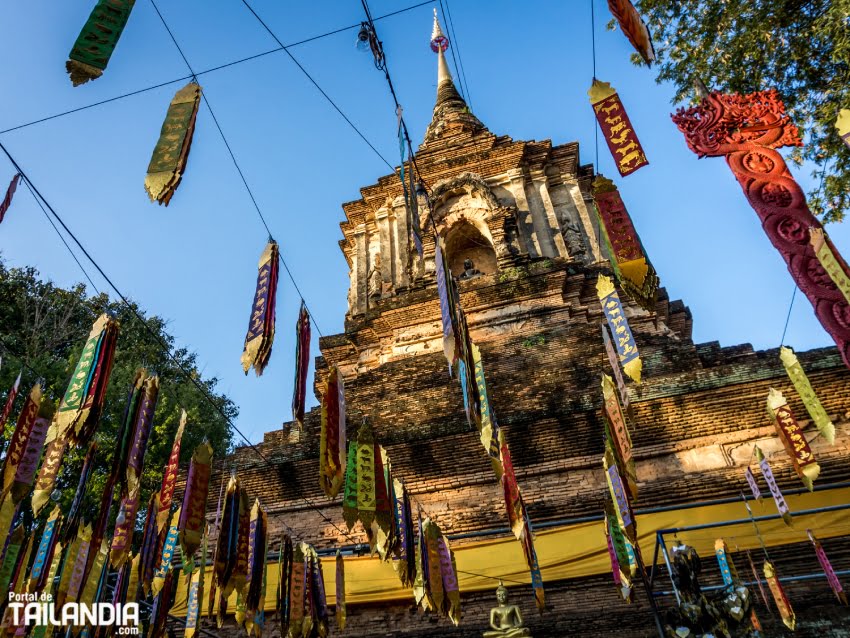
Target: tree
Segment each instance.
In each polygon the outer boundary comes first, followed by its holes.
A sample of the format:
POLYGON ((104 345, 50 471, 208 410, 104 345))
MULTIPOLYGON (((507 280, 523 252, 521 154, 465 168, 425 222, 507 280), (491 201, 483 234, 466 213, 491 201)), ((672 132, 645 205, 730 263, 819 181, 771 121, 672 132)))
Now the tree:
MULTIPOLYGON (((187 462, 195 448, 206 437, 219 459, 231 450, 232 432, 221 412, 232 420, 239 412, 229 398, 215 391, 217 378, 203 379, 197 368, 195 354, 183 349, 173 349, 174 339, 167 331, 165 322, 157 316, 148 316, 134 304, 132 308, 144 318, 144 325, 125 304, 111 301, 106 294, 88 297, 82 284, 66 290, 40 280, 35 268, 8 269, 0 259, 0 355, 4 358, 0 374, 0 406, 5 405, 6 395, 18 373, 22 370, 21 392, 6 428, 7 440, 26 395, 39 377, 43 380, 47 395, 57 402, 61 399, 94 321, 104 312, 111 312, 120 323, 115 359, 96 439, 98 443, 97 463, 87 492, 85 512, 95 512, 115 450, 115 441, 135 369, 142 366, 160 376, 160 392, 142 478, 142 504, 153 490, 159 490, 164 466, 169 456, 182 409, 187 410, 188 422, 181 447, 181 462, 187 462), (214 407, 165 351, 152 332, 167 343, 175 358, 213 399, 214 407)), ((74 449, 66 460, 57 483, 66 512, 78 481, 79 473, 86 450, 74 449)))
POLYGON ((809 195, 809 207, 826 222, 841 221, 850 208, 850 151, 837 134, 835 124, 839 111, 850 106, 850 0, 696 0, 689 2, 678 0, 638 0, 637 5, 652 33, 659 65, 657 81, 671 81, 676 87, 675 102, 695 98, 694 81, 699 77, 707 87, 729 92, 748 93, 773 87, 781 94, 790 116, 799 128, 805 145, 791 150, 790 159, 799 166, 808 161, 815 165, 813 175, 818 185, 809 195))

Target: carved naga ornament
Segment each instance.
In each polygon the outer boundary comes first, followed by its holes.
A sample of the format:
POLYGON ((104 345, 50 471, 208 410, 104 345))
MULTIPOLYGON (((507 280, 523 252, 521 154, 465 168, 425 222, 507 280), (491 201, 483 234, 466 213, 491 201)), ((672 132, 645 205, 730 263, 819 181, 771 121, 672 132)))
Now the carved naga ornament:
MULTIPOLYGON (((697 106, 678 110, 671 119, 685 136, 689 148, 699 156, 724 156, 752 206, 760 218, 764 230, 772 243, 782 256, 799 288, 809 299, 821 324, 836 342, 846 366, 850 367, 850 306, 819 261, 809 240, 809 229, 823 227, 807 206, 803 191, 791 175, 783 158, 776 149, 786 146, 802 146, 797 128, 786 114, 784 105, 774 89, 745 95, 712 92, 697 106)), ((850 276, 850 270, 830 241, 830 246, 845 274, 850 276)))

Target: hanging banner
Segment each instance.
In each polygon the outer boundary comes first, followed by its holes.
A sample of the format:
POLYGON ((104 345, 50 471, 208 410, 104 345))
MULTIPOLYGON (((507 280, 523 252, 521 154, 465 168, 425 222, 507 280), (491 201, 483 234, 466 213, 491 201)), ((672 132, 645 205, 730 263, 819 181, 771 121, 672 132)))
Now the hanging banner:
POLYGON ((809 227, 811 245, 819 262, 823 269, 842 294, 845 300, 850 302, 850 271, 842 258, 832 250, 831 242, 829 242, 823 228, 809 227))
POLYGON ((415 562, 416 558, 416 533, 414 529, 410 496, 405 485, 402 481, 394 479, 393 485, 396 496, 396 517, 398 528, 397 560, 394 560, 393 565, 403 586, 411 589, 414 583, 416 567, 415 562))
POLYGON ((10 446, 7 452, 7 463, 13 463, 18 462, 11 488, 11 496, 14 503, 19 503, 30 494, 38 465, 41 459, 45 441, 54 414, 55 404, 49 399, 43 399, 22 455, 17 457, 18 451, 10 446))
POLYGON ((545 594, 541 572, 533 540, 533 531, 527 511, 523 503, 522 509, 522 513, 525 526, 525 530, 523 536, 520 540, 522 545, 527 564, 529 568, 532 588, 534 592, 538 612, 542 614, 545 610, 545 594))
POLYGON ((344 561, 341 553, 337 550, 336 559, 336 575, 335 579, 336 587, 336 594, 335 613, 337 628, 340 633, 344 632, 346 621, 345 582, 345 576, 344 561))
POLYGON ((656 303, 659 279, 647 256, 618 190, 614 183, 600 174, 593 181, 593 198, 600 225, 600 230, 608 251, 611 264, 618 282, 625 292, 639 305, 649 312, 654 312, 656 303))
POLYGON ((135 0, 98 0, 69 54, 66 69, 74 87, 100 77, 105 70, 133 8, 135 0))
POLYGON ((174 580, 174 572, 169 571, 166 577, 160 593, 155 597, 151 611, 149 628, 145 638, 164 638, 166 635, 166 626, 172 591, 174 580))
POLYGON ((84 347, 66 392, 57 412, 56 425, 59 436, 63 438, 68 434, 78 445, 85 445, 91 437, 99 420, 112 367, 119 326, 118 322, 105 313, 95 322, 84 347))
POLYGON ((769 561, 765 561, 763 567, 765 579, 766 579, 783 623, 791 630, 794 631, 796 623, 796 617, 782 586, 776 574, 775 568, 769 561))
POLYGON ((612 341, 610 332, 606 324, 600 324, 605 351, 616 383, 623 411, 627 413, 630 411, 630 400, 623 376, 619 361, 619 357, 612 341))
POLYGON ((2 564, 0 564, 0 591, 7 592, 9 588, 15 568, 18 562, 18 558, 25 541, 24 526, 19 524, 11 533, 8 538, 5 555, 3 557, 2 564))
POLYGON ((261 376, 267 365, 271 354, 275 331, 276 297, 280 259, 278 243, 270 240, 259 259, 256 290, 241 360, 243 369, 246 375, 252 366, 257 376, 261 376))
MULTIPOLYGON (((18 174, 14 175, 8 187, 4 198, 0 205, 0 224, 4 219, 6 214, 11 206, 12 200, 17 188, 21 175, 19 172, 18 174)), ((5 416, 0 422, 1 423, 5 423, 5 416)), ((4 410, 4 413, 7 417, 7 414, 4 410)))
POLYGON ((171 566, 172 560, 177 543, 177 525, 180 515, 180 507, 171 516, 169 528, 165 540, 162 550, 161 559, 157 570, 154 575, 151 586, 153 595, 156 596, 164 587, 166 576, 171 570, 171 566))
POLYGON ((295 362, 296 366, 292 405, 293 419, 299 429, 303 428, 306 395, 310 357, 311 327, 309 314, 306 305, 302 299, 296 329, 296 347, 295 362))
POLYGON ((46 571, 53 559, 53 555, 55 551, 59 534, 58 533, 62 519, 62 515, 59 506, 55 506, 48 518, 43 529, 30 575, 29 585, 27 589, 31 593, 41 590, 44 584, 44 580, 43 575, 46 575, 46 571))
POLYGON ((260 504, 259 499, 255 499, 250 515, 250 521, 248 551, 248 570, 246 580, 245 596, 246 612, 252 626, 258 612, 263 609, 262 589, 266 563, 266 551, 268 532, 268 521, 266 513, 260 504))
POLYGON ((6 402, 4 406, 2 414, 0 414, 0 427, 4 427, 10 415, 20 388, 21 378, 22 373, 19 373, 7 396, 6 402))
POLYGON ((618 524, 632 544, 636 542, 636 529, 635 522, 632 516, 628 495, 618 470, 615 457, 610 441, 606 441, 606 450, 602 460, 606 475, 606 479, 615 508, 618 524))
POLYGON ((152 429, 154 415, 159 393, 159 376, 146 377, 143 383, 137 415, 133 430, 132 442, 126 466, 126 482, 128 491, 134 492, 140 483, 144 465, 144 461, 148 443, 152 429))
POLYGON ((343 485, 346 469, 347 454, 346 445, 346 418, 344 388, 344 381, 337 367, 333 366, 330 370, 321 400, 320 465, 320 486, 324 494, 330 498, 335 498, 338 494, 343 485))
MULTIPOLYGON (((413 159, 414 154, 408 143, 408 149, 410 154, 409 171, 409 186, 407 190, 409 191, 410 204, 409 208, 410 212, 410 225, 414 246, 420 259, 424 257, 424 252, 422 242, 422 236, 417 188, 415 181, 415 165, 413 159)), ((427 202, 429 209, 431 203, 427 202)), ((425 196, 427 199, 427 192, 425 196)))
POLYGON ((184 635, 184 638, 192 638, 195 634, 198 626, 200 605, 199 584, 203 568, 194 571, 191 578, 191 582, 188 595, 187 611, 184 635))
POLYGON ((503 470, 502 482, 505 504, 511 529, 517 539, 521 539, 524 529, 524 521, 522 517, 522 498, 515 473, 509 448, 506 440, 502 437, 501 451, 503 470))
POLYGON ((461 615, 461 602, 455 557, 449 546, 447 539, 441 535, 437 540, 441 576, 442 574, 443 588, 445 597, 446 613, 449 618, 455 626, 458 626, 461 615))
POLYGON ((792 523, 792 517, 788 506, 781 491, 776 483, 775 479, 770 466, 762 451, 756 446, 754 450, 763 476, 764 477, 775 502, 778 511, 782 517, 785 524, 790 526, 792 523))
POLYGON ((374 518, 377 505, 376 499, 375 444, 371 427, 365 420, 358 433, 357 442, 357 510, 359 518, 365 528, 369 529, 374 518))
POLYGON ((163 473, 163 478, 161 488, 159 495, 159 509, 157 521, 158 530, 161 532, 168 520, 168 516, 172 503, 174 490, 177 478, 179 467, 180 452, 183 434, 187 419, 187 415, 185 410, 181 410, 181 415, 179 425, 175 435, 170 456, 163 473))
POLYGON ((626 480, 626 486, 632 498, 637 498, 637 481, 635 465, 632 453, 632 443, 626 421, 626 417, 620 405, 613 381, 609 376, 602 373, 603 417, 613 445, 613 449, 620 473, 626 480))
MULTIPOLYGON (((89 483, 90 476, 93 469, 97 447, 96 441, 93 441, 90 445, 84 460, 75 494, 70 506, 67 514, 65 527, 63 530, 63 541, 67 544, 76 533, 82 517, 82 512, 83 502, 89 483)), ((91 540, 91 530, 89 530, 89 540, 91 540)))
POLYGON ((620 174, 624 177, 649 164, 623 105, 616 91, 611 87, 610 83, 600 81, 594 78, 588 94, 599 125, 620 174))
MULTIPOLYGON (((27 397, 17 420, 16 425, 9 444, 3 466, 2 479, 2 493, 5 497, 11 489, 31 437, 35 434, 36 438, 41 437, 42 443, 47 432, 34 432, 39 413, 39 409, 42 402, 42 390, 40 384, 36 384, 27 397)), ((22 499, 12 499, 15 504, 22 499)))
POLYGON ((139 582, 145 597, 149 596, 152 581, 160 559, 166 533, 158 534, 156 527, 156 521, 158 509, 158 498, 156 493, 152 493, 148 502, 145 521, 142 536, 142 542, 139 552, 139 582))
POLYGON ((608 6, 611 13, 634 48, 649 67, 655 60, 655 53, 650 33, 646 24, 630 0, 608 0, 608 6))
POLYGON ((839 113, 835 126, 841 139, 850 147, 850 109, 841 109, 839 113))
POLYGON ((728 557, 728 548, 723 538, 715 540, 715 553, 720 570, 722 579, 725 586, 730 587, 734 586, 733 577, 733 569, 730 564, 730 561, 728 557))
POLYGON ((114 569, 120 569, 129 558, 140 500, 139 494, 140 486, 137 486, 134 492, 124 497, 121 502, 115 524, 110 553, 110 563, 114 569))
POLYGON ((784 346, 780 347, 780 358, 793 385, 819 432, 830 445, 834 444, 835 429, 833 424, 812 387, 800 363, 795 354, 790 348, 784 346))
MULTIPOLYGON (((689 148, 699 156, 724 157, 757 215, 767 236, 785 261, 789 272, 800 290, 809 300, 822 326, 835 341, 846 365, 850 367, 850 322, 843 318, 850 316, 850 305, 844 294, 837 294, 827 282, 827 273, 820 263, 804 232, 807 227, 821 228, 821 223, 808 208, 804 192, 792 175, 778 148, 802 145, 798 128, 788 116, 779 94, 773 89, 744 95, 711 92, 697 105, 688 109, 681 109, 671 118, 684 135, 689 148)), ((825 237, 825 242, 833 253, 844 277, 850 277, 850 267, 841 260, 829 239, 825 237)))
POLYGON ((289 625, 287 638, 299 638, 302 634, 302 629, 304 624, 305 596, 305 544, 297 543, 293 551, 293 559, 289 589, 288 615, 289 625))
MULTIPOLYGON (((236 560, 230 584, 237 592, 243 592, 246 585, 248 576, 248 569, 251 504, 245 487, 240 485, 239 497, 238 522, 238 535, 236 543, 236 560)), ((225 594, 229 594, 225 588, 225 594)))
POLYGON ((811 530, 807 530, 807 534, 816 552, 817 557, 823 571, 831 588, 841 604, 847 605, 848 601, 842 585, 837 577, 831 564, 819 540, 813 534, 811 530))
POLYGON ((754 475, 749 466, 745 470, 745 477, 753 495, 754 499, 760 502, 761 498, 761 492, 756 479, 754 475))
POLYGON ((452 368, 458 359, 459 353, 456 346, 457 334, 455 323, 455 314, 453 306, 453 295, 450 289, 454 287, 452 276, 446 267, 444 251, 441 237, 436 237, 435 264, 437 285, 440 307, 443 336, 443 350, 450 368, 452 368))
MULTIPOLYGON (((480 424, 479 430, 480 440, 489 458, 497 480, 501 480, 504 471, 501 461, 498 424, 489 401, 483 365, 479 348, 471 342, 471 351, 474 368, 474 372, 479 400, 481 417, 475 424, 480 424)), ((465 375, 459 373, 459 377, 463 380, 465 375)))
POLYGON ((616 345, 619 361, 626 375, 634 381, 640 384, 642 364, 638 349, 627 320, 620 300, 613 282, 609 277, 599 274, 597 281, 597 294, 616 345))
POLYGON ((178 537, 182 552, 184 556, 193 556, 200 545, 206 521, 205 517, 213 455, 213 448, 205 439, 195 450, 190 462, 178 526, 178 537))
POLYGON ((79 528, 76 535, 70 543, 65 558, 56 598, 56 605, 60 607, 66 602, 75 602, 81 582, 83 569, 87 559, 91 536, 91 527, 87 525, 79 528))
POLYGON ((605 530, 614 581, 623 600, 628 602, 632 601, 633 590, 632 579, 636 573, 631 572, 632 563, 629 556, 629 546, 617 521, 613 503, 606 499, 605 508, 605 530))
POLYGON ((67 442, 64 438, 58 437, 55 422, 48 430, 47 438, 48 444, 36 481, 35 488, 31 500, 34 515, 38 516, 47 503, 52 492, 62 463, 64 459, 67 442))
POLYGON ((145 188, 151 201, 167 206, 179 185, 185 170, 194 132, 202 91, 201 87, 193 80, 176 93, 168 108, 158 140, 152 154, 145 179, 145 188))
POLYGON ((782 393, 770 387, 767 402, 768 412, 771 416, 780 438, 796 472, 805 486, 812 492, 813 484, 820 472, 820 467, 817 463, 806 439, 782 393))

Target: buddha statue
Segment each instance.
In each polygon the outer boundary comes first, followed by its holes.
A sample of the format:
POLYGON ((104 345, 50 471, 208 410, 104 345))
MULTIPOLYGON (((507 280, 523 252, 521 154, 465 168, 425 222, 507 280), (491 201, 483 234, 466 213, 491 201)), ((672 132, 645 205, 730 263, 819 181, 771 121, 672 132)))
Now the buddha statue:
POLYGON ((475 268, 474 263, 471 259, 468 258, 464 260, 463 265, 464 270, 459 277, 460 280, 472 279, 481 275, 482 274, 479 270, 475 268))
POLYGON ((508 591, 501 583, 495 592, 499 605, 490 611, 490 625, 492 629, 482 633, 483 638, 531 638, 530 630, 524 627, 519 606, 507 604, 508 596, 508 591))

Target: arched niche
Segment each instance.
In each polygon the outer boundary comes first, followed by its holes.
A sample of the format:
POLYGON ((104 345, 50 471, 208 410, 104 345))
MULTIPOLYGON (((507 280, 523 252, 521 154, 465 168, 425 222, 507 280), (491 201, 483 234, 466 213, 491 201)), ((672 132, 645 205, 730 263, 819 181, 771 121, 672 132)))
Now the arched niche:
POLYGON ((465 272, 464 262, 468 259, 472 261, 475 270, 484 276, 497 272, 497 260, 496 253, 491 243, 474 224, 465 219, 460 219, 450 226, 444 237, 444 243, 449 269, 454 276, 460 278, 465 272))

